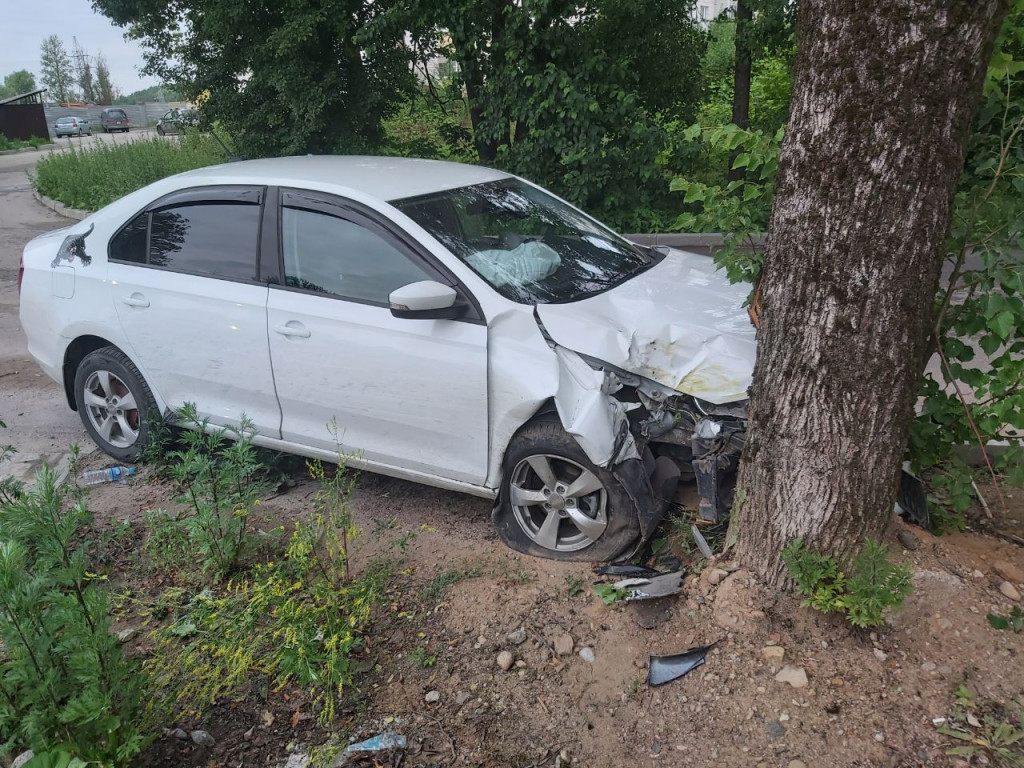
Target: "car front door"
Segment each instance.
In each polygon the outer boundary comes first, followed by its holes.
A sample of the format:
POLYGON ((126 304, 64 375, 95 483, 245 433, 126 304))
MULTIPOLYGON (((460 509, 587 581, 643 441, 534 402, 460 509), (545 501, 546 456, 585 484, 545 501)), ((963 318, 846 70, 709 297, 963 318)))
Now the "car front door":
POLYGON ((454 281, 385 223, 351 203, 317 193, 281 190, 280 219, 282 285, 271 286, 268 307, 270 347, 276 386, 282 412, 282 439, 320 449, 354 455, 385 470, 389 467, 482 486, 486 476, 488 440, 487 407, 487 331, 474 308, 460 320, 402 319, 392 316, 387 299, 391 291, 411 283, 431 279, 454 285, 454 281))
POLYGON ((258 261, 264 188, 227 186, 191 188, 160 199, 127 224, 111 239, 108 257, 113 300, 123 331, 131 346, 130 354, 140 363, 147 381, 172 409, 193 401, 200 415, 218 424, 236 425, 244 412, 261 435, 279 438, 280 415, 270 363, 266 323, 267 286, 259 280, 258 261))

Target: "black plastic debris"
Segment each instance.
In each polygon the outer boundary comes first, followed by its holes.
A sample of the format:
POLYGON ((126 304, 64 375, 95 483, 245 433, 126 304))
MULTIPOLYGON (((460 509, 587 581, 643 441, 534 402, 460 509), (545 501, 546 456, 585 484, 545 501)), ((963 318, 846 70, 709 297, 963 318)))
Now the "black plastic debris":
POLYGON ((639 577, 644 578, 658 575, 659 571, 643 566, 628 564, 610 564, 593 568, 595 574, 607 576, 639 577))
POLYGON ((648 682, 649 686, 658 686, 675 680, 704 665, 707 653, 717 644, 713 643, 706 646, 692 648, 681 654, 662 656, 651 656, 649 661, 648 682))
POLYGON ((924 528, 930 528, 930 515, 927 503, 926 494, 922 481, 909 471, 909 463, 905 462, 901 472, 897 503, 899 514, 908 521, 924 528))
POLYGON ((80 259, 82 266, 86 267, 90 265, 92 260, 85 250, 85 240, 93 231, 95 225, 91 224, 86 232, 67 236, 62 243, 55 257, 51 263, 51 268, 57 267, 61 261, 73 262, 76 257, 80 259))

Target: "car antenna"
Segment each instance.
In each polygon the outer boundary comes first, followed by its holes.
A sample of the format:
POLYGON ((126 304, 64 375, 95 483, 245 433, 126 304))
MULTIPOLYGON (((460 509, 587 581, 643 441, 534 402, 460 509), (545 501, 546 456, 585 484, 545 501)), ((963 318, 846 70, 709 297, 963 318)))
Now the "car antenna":
POLYGON ((222 148, 228 159, 228 162, 239 162, 243 159, 234 154, 226 145, 217 134, 215 130, 211 126, 210 132, 213 137, 222 148))

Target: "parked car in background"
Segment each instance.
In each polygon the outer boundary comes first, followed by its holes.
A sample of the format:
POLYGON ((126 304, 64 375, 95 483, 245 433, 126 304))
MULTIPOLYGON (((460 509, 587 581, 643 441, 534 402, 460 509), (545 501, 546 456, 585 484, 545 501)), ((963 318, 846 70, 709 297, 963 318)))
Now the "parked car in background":
POLYGON ((91 136, 91 129, 89 120, 87 118, 66 116, 58 118, 54 126, 56 138, 86 135, 91 136))
POLYGON ((165 113, 157 123, 156 130, 159 135, 163 135, 180 134, 183 126, 188 127, 194 123, 196 119, 196 114, 195 110, 184 108, 174 108, 165 113))
POLYGON ((353 467, 494 499, 493 520, 502 539, 517 551, 553 558, 603 561, 631 554, 651 537, 680 479, 697 481, 702 516, 713 517, 728 508, 746 427, 746 400, 755 358, 755 332, 742 306, 750 286, 730 284, 708 256, 632 244, 569 204, 517 176, 477 166, 404 158, 308 156, 238 162, 177 174, 130 194, 68 228, 41 235, 23 249, 19 315, 30 352, 46 374, 60 383, 95 443, 118 461, 138 460, 151 427, 190 402, 209 424, 238 427, 243 413, 256 431, 255 445, 332 461, 342 453, 353 467))
POLYGON ((128 132, 130 128, 129 119, 125 111, 120 108, 106 108, 101 113, 100 119, 102 130, 108 133, 116 131, 128 132))

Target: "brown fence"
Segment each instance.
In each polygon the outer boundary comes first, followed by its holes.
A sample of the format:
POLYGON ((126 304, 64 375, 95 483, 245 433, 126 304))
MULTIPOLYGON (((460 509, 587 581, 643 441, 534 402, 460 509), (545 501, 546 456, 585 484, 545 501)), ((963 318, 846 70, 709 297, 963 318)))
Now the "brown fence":
POLYGON ((49 137, 49 132, 46 118, 42 104, 5 104, 0 106, 0 133, 12 140, 26 140, 34 136, 44 138, 49 137))

